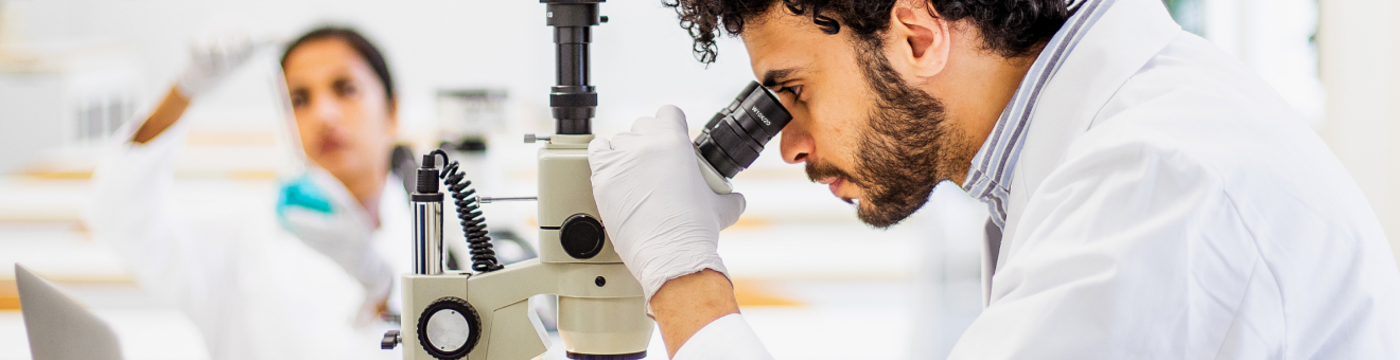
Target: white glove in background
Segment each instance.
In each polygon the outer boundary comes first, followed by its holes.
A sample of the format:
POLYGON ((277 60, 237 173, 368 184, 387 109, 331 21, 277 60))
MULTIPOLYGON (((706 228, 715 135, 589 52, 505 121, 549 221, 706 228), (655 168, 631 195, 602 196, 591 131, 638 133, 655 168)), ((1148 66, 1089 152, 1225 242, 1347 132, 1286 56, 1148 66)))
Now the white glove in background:
POLYGON ((318 167, 308 166, 306 173, 292 181, 282 181, 276 211, 281 226, 311 248, 331 259, 347 273, 353 276, 365 289, 365 310, 370 311, 390 295, 395 274, 387 261, 376 252, 372 243, 374 227, 369 216, 337 178, 318 167))
POLYGON ((180 93, 186 97, 192 99, 212 89, 231 73, 246 62, 261 46, 243 37, 227 36, 199 42, 191 46, 191 62, 178 77, 176 86, 180 93))
POLYGON ((590 143, 588 149, 594 195, 604 226, 623 262, 643 286, 647 302, 667 280, 708 269, 728 274, 717 252, 719 231, 736 222, 745 207, 745 198, 740 194, 717 195, 705 182, 696 163, 696 152, 688 136, 684 113, 676 107, 668 105, 660 108, 655 116, 637 119, 630 132, 620 133, 611 139, 597 138, 590 143))

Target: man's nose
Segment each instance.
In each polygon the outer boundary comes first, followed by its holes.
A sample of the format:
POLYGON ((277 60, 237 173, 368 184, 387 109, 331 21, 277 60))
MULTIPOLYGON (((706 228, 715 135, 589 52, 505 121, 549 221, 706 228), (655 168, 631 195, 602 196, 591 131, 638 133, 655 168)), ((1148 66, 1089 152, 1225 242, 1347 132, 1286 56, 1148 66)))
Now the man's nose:
POLYGON ((814 149, 814 144, 812 139, 805 128, 794 121, 787 126, 781 133, 780 145, 782 156, 785 162, 792 164, 803 162, 814 149))

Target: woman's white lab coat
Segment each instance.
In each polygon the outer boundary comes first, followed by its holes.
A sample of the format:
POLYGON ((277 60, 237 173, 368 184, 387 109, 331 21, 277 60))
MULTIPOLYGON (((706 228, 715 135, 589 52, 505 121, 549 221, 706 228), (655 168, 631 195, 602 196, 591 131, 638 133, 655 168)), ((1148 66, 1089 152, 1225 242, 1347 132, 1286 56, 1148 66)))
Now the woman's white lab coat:
MULTIPOLYGON (((173 172, 174 156, 186 137, 181 123, 145 145, 123 143, 116 148, 93 175, 94 197, 86 218, 94 236, 111 245, 128 266, 141 286, 185 311, 201 331, 213 359, 382 359, 401 358, 399 351, 379 350, 378 342, 384 331, 399 326, 365 319, 361 314, 365 296, 360 284, 337 265, 280 228, 275 217, 275 188, 269 187, 264 200, 241 207, 213 199, 176 203, 173 172)), ((406 240, 411 230, 406 197, 396 179, 390 177, 380 201, 381 226, 373 236, 378 251, 397 273, 405 273, 409 257, 406 240)), ((227 188, 211 187, 210 192, 227 188)))
MULTIPOLYGON (((996 262, 984 265, 987 306, 951 351, 954 359, 1400 359, 1400 273, 1379 223, 1357 185, 1324 143, 1271 88, 1244 66, 1203 39, 1181 31, 1157 0, 1117 0, 1088 32, 1046 87, 1035 109, 1011 186, 1006 225, 996 262)), ((767 358, 740 315, 731 315, 709 324, 682 347, 675 359, 767 358)))

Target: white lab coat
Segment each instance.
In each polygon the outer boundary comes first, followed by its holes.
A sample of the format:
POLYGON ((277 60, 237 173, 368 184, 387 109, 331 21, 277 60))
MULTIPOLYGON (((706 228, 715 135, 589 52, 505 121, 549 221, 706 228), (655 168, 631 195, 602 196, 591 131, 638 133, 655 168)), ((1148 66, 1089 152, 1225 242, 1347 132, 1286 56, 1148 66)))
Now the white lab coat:
MULTIPOLYGON (((361 315, 365 295, 361 285, 335 263, 281 229, 274 214, 276 189, 269 187, 265 200, 243 209, 220 201, 176 202, 174 196, 173 162, 177 149, 184 141, 184 124, 179 124, 145 145, 118 143, 93 176, 93 199, 86 218, 94 236, 114 247, 141 286, 183 310, 200 330, 213 359, 394 359, 402 356, 398 350, 384 351, 377 345, 385 330, 398 328, 397 324, 369 321, 361 315)), ((372 235, 378 251, 397 273, 407 273, 411 216, 405 195, 397 179, 390 177, 380 201, 381 227, 372 235)))
MULTIPOLYGON (((1383 231, 1358 186, 1322 141, 1273 90, 1247 68, 1205 40, 1180 30, 1157 0, 1118 0, 1087 33, 1045 88, 1033 115, 1011 186, 1007 221, 997 263, 984 265, 987 306, 954 346, 951 359, 1400 359, 1400 275, 1383 231)), ((761 346, 733 346, 757 343, 738 314, 707 325, 680 350, 675 359, 766 358, 761 346)))

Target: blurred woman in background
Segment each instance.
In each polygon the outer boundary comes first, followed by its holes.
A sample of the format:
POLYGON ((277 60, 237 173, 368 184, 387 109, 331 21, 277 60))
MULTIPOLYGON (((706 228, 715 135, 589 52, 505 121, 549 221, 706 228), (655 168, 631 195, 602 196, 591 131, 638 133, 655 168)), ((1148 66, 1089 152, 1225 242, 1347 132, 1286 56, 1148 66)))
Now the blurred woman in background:
POLYGON ((347 28, 317 28, 288 45, 280 61, 300 143, 308 162, 300 175, 281 181, 276 208, 232 209, 213 222, 192 222, 172 198, 174 156, 186 134, 179 120, 192 100, 204 94, 251 57, 257 47, 244 43, 224 43, 196 53, 189 67, 149 116, 127 135, 94 174, 94 201, 86 219, 94 235, 115 247, 142 287, 179 306, 201 330, 213 359, 402 358, 398 351, 380 351, 378 341, 386 329, 399 327, 392 320, 395 275, 406 272, 408 255, 404 239, 410 232, 407 201, 399 178, 391 174, 389 158, 397 133, 397 105, 392 79, 382 53, 358 32, 347 28))

